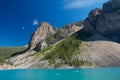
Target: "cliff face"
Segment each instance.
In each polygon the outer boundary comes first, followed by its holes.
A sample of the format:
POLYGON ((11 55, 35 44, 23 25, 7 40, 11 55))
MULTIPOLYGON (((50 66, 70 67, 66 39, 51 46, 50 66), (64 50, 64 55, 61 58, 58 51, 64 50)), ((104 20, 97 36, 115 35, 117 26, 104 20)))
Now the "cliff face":
POLYGON ((88 16, 84 21, 84 32, 91 34, 97 33, 96 32, 96 26, 98 18, 102 11, 103 10, 97 8, 95 9, 90 12, 88 16))
POLYGON ((35 49, 36 50, 41 49, 47 46, 47 42, 46 44, 45 39, 49 37, 51 35, 55 34, 56 32, 56 31, 49 23, 45 22, 44 22, 40 24, 38 28, 32 35, 31 39, 29 43, 28 49, 31 50, 35 49))
POLYGON ((99 31, 101 33, 115 33, 120 31, 120 0, 114 0, 110 1, 104 4, 102 12, 99 17, 98 20, 98 22, 96 26, 98 32, 99 31))
POLYGON ((96 27, 97 31, 98 32, 106 36, 114 41, 119 42, 120 42, 120 35, 119 37, 120 33, 120 0, 113 0, 111 1, 110 1, 104 4, 102 12, 99 17, 98 20, 96 27))
POLYGON ((84 30, 86 33, 93 34, 101 34, 109 38, 114 41, 119 42, 120 40, 120 35, 119 37, 120 31, 120 0, 112 0, 110 1, 109 1, 103 5, 103 9, 102 10, 95 8, 97 9, 92 10, 89 14, 88 18, 84 21, 84 30))

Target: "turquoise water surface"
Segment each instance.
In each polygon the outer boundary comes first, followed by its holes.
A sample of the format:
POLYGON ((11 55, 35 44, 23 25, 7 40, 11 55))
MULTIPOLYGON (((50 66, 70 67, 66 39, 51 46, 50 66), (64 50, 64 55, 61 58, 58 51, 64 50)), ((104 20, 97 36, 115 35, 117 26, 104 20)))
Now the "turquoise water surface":
POLYGON ((15 70, 6 70, 0 71, 0 80, 120 80, 120 68, 98 68, 94 69, 31 69, 15 70))

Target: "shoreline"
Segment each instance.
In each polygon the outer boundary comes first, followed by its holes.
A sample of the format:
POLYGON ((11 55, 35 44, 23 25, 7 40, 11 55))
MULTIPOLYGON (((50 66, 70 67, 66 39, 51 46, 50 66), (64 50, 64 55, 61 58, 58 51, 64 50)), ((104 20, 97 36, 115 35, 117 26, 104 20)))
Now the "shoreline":
POLYGON ((55 68, 53 67, 46 67, 40 68, 42 67, 35 67, 37 68, 33 67, 34 68, 30 67, 32 68, 24 67, 20 67, 22 68, 15 66, 3 64, 5 65, 1 66, 0 65, 0 70, 12 70, 25 69, 87 69, 98 68, 94 66, 83 66, 79 67, 67 66, 55 68))
POLYGON ((13 68, 9 69, 11 68, 5 69, 0 69, 0 71, 3 70, 1 71, 8 70, 19 70, 32 69, 42 69, 46 70, 44 69, 49 70, 57 70, 70 69, 94 69, 96 67, 81 67, 77 68, 13 68))
POLYGON ((39 69, 44 70, 66 70, 79 69, 100 69, 105 68, 103 69, 108 68, 120 68, 120 67, 85 67, 87 68, 83 67, 79 67, 81 68, 19 68, 7 69, 0 69, 0 71, 4 71, 13 70, 30 70, 34 69, 35 70, 39 69))

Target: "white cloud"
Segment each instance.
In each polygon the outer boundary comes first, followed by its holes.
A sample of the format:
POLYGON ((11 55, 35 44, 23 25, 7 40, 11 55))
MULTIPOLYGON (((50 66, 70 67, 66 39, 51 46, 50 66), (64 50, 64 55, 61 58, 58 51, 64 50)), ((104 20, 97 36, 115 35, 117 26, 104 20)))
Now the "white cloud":
POLYGON ((33 25, 38 25, 39 24, 38 20, 34 20, 33 23, 33 25))
POLYGON ((69 0, 71 1, 65 0, 65 4, 66 3, 63 8, 65 9, 69 9, 80 8, 87 7, 97 3, 105 2, 107 0, 69 0))

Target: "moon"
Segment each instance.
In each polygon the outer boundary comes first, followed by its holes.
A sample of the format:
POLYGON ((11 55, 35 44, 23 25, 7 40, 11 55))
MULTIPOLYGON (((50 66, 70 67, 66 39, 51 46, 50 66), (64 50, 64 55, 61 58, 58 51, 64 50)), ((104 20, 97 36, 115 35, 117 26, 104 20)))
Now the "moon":
POLYGON ((26 27, 22 27, 22 30, 26 29, 24 28, 26 27))

